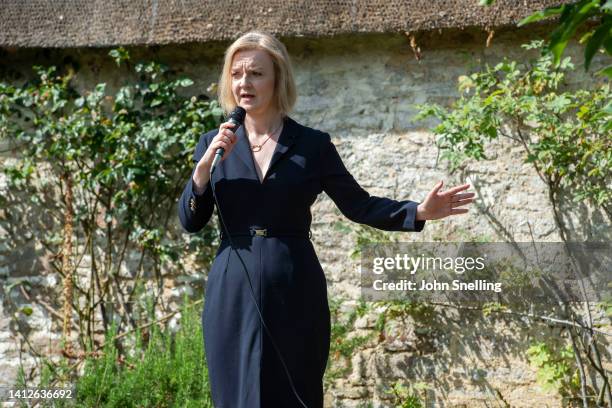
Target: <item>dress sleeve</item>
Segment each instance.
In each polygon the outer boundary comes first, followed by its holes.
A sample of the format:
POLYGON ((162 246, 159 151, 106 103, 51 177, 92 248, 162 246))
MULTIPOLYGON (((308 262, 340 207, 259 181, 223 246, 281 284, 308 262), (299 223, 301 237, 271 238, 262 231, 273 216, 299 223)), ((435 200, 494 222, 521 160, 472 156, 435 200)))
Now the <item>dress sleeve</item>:
POLYGON ((208 222, 212 215, 214 207, 214 201, 209 180, 202 194, 196 194, 193 179, 197 164, 208 147, 206 139, 206 133, 200 137, 200 139, 192 156, 193 168, 191 174, 184 188, 178 204, 178 215, 182 226, 184 230, 190 233, 194 233, 200 231, 208 222))
POLYGON ((331 139, 329 134, 324 133, 324 139, 321 148, 320 156, 321 170, 321 181, 323 189, 346 217, 355 222, 368 225, 375 228, 388 231, 420 231, 424 228, 425 220, 415 220, 418 202, 410 201, 399 201, 382 197, 372 196, 360 186, 346 168, 331 139))

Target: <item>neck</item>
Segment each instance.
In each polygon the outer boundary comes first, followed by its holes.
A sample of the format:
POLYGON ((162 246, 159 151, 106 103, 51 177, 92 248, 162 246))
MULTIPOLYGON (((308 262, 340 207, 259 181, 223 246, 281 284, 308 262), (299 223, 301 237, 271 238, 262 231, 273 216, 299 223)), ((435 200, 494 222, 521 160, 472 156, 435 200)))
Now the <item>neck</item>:
POLYGON ((282 121, 282 116, 278 111, 270 110, 264 113, 254 115, 248 112, 245 118, 244 124, 249 134, 260 135, 268 134, 278 129, 282 121))

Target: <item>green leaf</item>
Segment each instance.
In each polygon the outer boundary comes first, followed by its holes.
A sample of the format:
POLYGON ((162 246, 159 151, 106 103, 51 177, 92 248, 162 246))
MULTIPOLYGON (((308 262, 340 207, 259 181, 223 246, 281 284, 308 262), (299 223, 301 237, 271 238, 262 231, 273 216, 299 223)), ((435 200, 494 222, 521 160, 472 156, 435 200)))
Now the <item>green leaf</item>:
POLYGON ((517 26, 520 27, 527 24, 539 21, 548 17, 555 15, 560 14, 566 9, 567 5, 563 5, 559 7, 549 7, 544 10, 536 12, 525 18, 518 23, 517 26))
POLYGON ((182 87, 188 87, 194 84, 194 81, 188 78, 183 78, 178 81, 178 85, 182 87))
POLYGON ((23 306, 19 311, 28 316, 31 316, 33 314, 33 310, 32 307, 28 306, 23 306))
POLYGON ((589 68, 591 61, 595 54, 603 44, 605 40, 610 38, 610 33, 612 29, 612 17, 606 23, 602 25, 595 31, 593 35, 588 42, 585 48, 585 71, 589 68))
POLYGON ((557 113, 561 113, 565 111, 567 106, 571 103, 571 100, 569 99, 564 95, 560 95, 556 97, 548 104, 548 106, 553 112, 557 113))
POLYGON ((608 55, 612 56, 612 35, 609 34, 602 44, 605 51, 608 55))
POLYGON ((116 49, 112 49, 108 54, 110 57, 114 59, 117 66, 120 66, 121 62, 130 60, 129 59, 129 55, 128 51, 124 48, 120 47, 116 49))
POLYGON ((551 37, 549 49, 552 53, 554 57, 554 64, 557 66, 569 40, 573 35, 578 27, 588 18, 596 12, 599 6, 599 0, 582 0, 581 2, 568 6, 568 11, 563 11, 560 21, 560 25, 555 31, 551 37))
POLYGON ((595 74, 599 75, 604 75, 611 79, 612 79, 612 65, 610 65, 602 69, 595 74))

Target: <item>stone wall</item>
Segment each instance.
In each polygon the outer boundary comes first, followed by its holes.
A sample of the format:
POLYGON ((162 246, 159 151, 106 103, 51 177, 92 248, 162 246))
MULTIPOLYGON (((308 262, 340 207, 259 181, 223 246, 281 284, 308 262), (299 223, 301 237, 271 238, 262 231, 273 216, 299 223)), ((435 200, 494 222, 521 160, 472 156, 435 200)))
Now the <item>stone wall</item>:
MULTIPOLYGON (((360 184, 373 195, 421 201, 438 180, 443 179, 447 187, 470 181, 479 198, 468 214, 428 223, 422 233, 395 233, 400 241, 458 241, 484 238, 503 241, 559 241, 545 187, 529 165, 523 164, 519 149, 501 140, 494 148, 494 160, 469 164, 462 174, 449 175, 443 162, 438 161, 433 137, 427 130, 432 123, 413 123, 414 103, 433 102, 446 103, 456 97, 456 78, 471 68, 498 61, 505 56, 521 61, 529 54, 518 46, 541 33, 534 31, 502 31, 496 34, 490 47, 485 46, 487 33, 469 30, 422 34, 418 39, 423 59, 417 61, 405 35, 353 35, 314 39, 302 38, 285 40, 293 60, 299 93, 298 103, 292 117, 299 122, 330 133, 346 165, 360 184)), ((353 358, 351 374, 330 387, 325 398, 329 407, 358 407, 370 401, 376 406, 388 406, 380 385, 393 379, 427 382, 429 406, 465 407, 492 406, 561 406, 561 397, 542 391, 536 383, 536 374, 525 359, 525 351, 533 339, 558 339, 560 329, 519 319, 487 318, 456 310, 444 309, 437 312, 435 324, 411 319, 390 325, 387 338, 369 341, 353 358)), ((334 227, 341 221, 349 223, 324 193, 313 206, 313 240, 328 281, 330 296, 348 299, 343 306, 348 311, 359 299, 359 262, 348 256, 355 246, 355 232, 348 235, 334 227)), ((109 93, 131 79, 117 74, 106 49, 38 50, 12 51, 3 62, 10 68, 30 73, 30 65, 52 63, 68 57, 82 65, 76 81, 85 89, 98 82, 107 82, 109 93)), ((130 49, 134 60, 157 57, 196 81, 190 93, 202 93, 217 79, 225 43, 130 49)), ((16 253, 6 241, 0 249, 0 281, 6 288, 18 278, 31 278, 36 293, 45 296, 59 292, 60 276, 47 269, 40 248, 25 245, 16 253)), ((0 305, 0 386, 13 383, 19 363, 28 368, 35 367, 35 356, 19 353, 23 340, 12 327, 5 297, 0 305)), ((0 293, 18 304, 32 304, 33 314, 28 319, 30 341, 44 352, 54 353, 47 345, 56 343, 60 335, 58 319, 38 302, 28 300, 18 288, 0 293)), ((610 239, 609 221, 582 204, 567 209, 566 214, 575 224, 575 239, 610 239)), ((186 276, 167 270, 167 296, 176 300, 182 291, 201 293, 204 275, 186 276)), ((373 332, 377 313, 374 309, 355 322, 355 334, 373 332)), ((571 86, 585 86, 596 80, 579 70, 569 80, 571 86)), ((568 51, 580 67, 582 48, 573 44, 568 51)), ((609 323, 602 314, 594 316, 603 324, 609 323)), ((182 239, 177 218, 175 236, 182 239)), ((5 179, 0 178, 0 189, 6 189, 5 179)), ((3 152, 0 161, 11 159, 3 152)), ((610 368, 608 349, 605 356, 610 368)))

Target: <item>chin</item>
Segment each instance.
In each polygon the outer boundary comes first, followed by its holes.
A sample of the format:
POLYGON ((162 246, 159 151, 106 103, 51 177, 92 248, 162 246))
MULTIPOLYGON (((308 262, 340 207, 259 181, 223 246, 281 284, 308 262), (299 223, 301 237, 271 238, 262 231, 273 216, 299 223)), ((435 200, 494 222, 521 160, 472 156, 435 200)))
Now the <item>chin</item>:
POLYGON ((244 108, 247 113, 251 114, 260 113, 260 111, 262 111, 262 109, 260 109, 260 107, 252 105, 246 104, 242 105, 239 106, 242 106, 244 108))
POLYGON ((237 102, 237 106, 241 106, 242 107, 246 110, 253 109, 253 107, 255 106, 248 102, 237 102))
POLYGON ((246 112, 251 115, 260 114, 266 111, 269 107, 270 106, 263 107, 259 104, 255 103, 256 104, 252 104, 248 102, 243 102, 245 103, 238 103, 238 106, 240 106, 245 109, 246 112))

